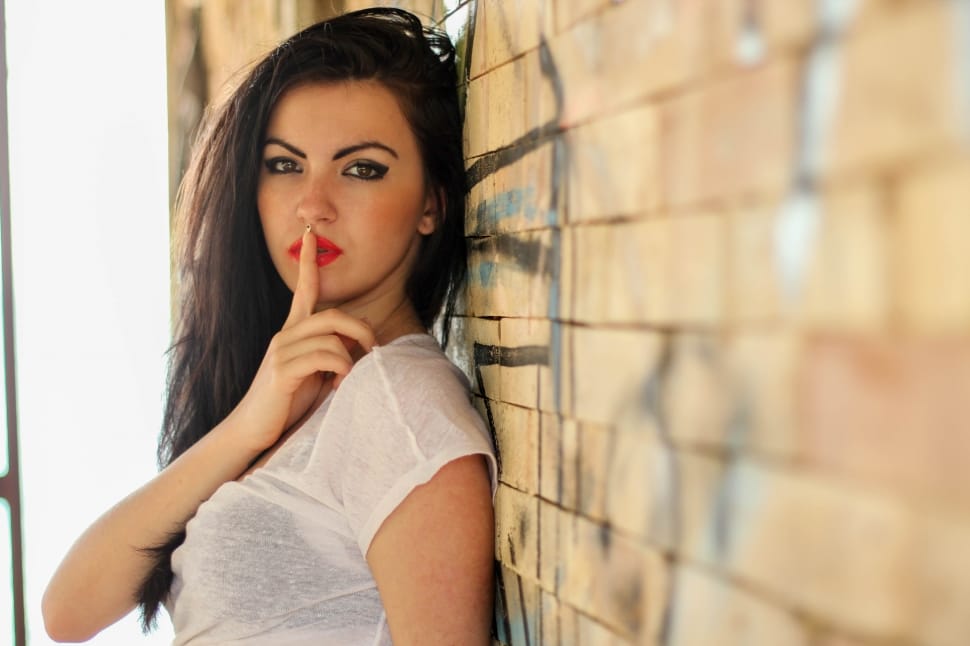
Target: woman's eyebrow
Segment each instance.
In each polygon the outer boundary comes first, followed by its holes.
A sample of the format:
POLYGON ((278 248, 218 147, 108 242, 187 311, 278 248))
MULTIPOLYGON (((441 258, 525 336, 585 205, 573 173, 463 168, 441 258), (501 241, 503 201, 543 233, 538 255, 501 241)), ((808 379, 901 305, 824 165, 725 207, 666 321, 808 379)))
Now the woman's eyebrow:
POLYGON ((283 147, 296 156, 305 159, 307 158, 306 153, 294 146, 284 141, 274 137, 271 137, 266 139, 264 146, 274 144, 283 147))
POLYGON ((390 154, 396 159, 399 159, 397 152, 389 146, 377 141, 367 141, 349 146, 338 150, 333 157, 333 161, 334 161, 358 151, 369 148, 378 148, 384 150, 390 154))

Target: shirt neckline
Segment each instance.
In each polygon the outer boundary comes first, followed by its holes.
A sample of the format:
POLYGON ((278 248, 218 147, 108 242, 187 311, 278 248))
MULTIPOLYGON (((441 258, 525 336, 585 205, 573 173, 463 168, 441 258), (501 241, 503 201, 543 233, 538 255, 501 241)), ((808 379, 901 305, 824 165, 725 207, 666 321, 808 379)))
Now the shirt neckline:
MULTIPOLYGON (((241 483, 261 471, 269 468, 277 459, 279 455, 294 445, 294 439, 304 433, 305 429, 319 416, 324 415, 329 408, 337 391, 331 390, 317 408, 306 419, 283 443, 269 458, 266 462, 235 482, 241 483)), ((360 358, 355 366, 364 361, 378 350, 398 344, 406 339, 431 341, 437 346, 437 340, 430 334, 426 332, 415 332, 396 337, 386 344, 375 346, 373 350, 360 358)))

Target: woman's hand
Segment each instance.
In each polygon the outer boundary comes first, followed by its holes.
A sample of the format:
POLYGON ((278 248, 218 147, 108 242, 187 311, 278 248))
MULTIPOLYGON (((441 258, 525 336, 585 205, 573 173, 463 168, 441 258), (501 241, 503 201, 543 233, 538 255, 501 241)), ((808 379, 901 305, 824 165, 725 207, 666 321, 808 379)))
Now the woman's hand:
POLYGON ((315 401, 324 382, 324 373, 333 373, 332 387, 336 388, 353 366, 350 350, 356 343, 368 353, 376 343, 373 332, 366 323, 337 309, 314 312, 319 292, 319 276, 316 261, 316 240, 309 230, 304 235, 299 262, 299 273, 289 314, 281 330, 272 339, 250 388, 231 416, 240 415, 240 427, 246 430, 255 449, 262 450, 271 447, 284 431, 298 421, 315 401))

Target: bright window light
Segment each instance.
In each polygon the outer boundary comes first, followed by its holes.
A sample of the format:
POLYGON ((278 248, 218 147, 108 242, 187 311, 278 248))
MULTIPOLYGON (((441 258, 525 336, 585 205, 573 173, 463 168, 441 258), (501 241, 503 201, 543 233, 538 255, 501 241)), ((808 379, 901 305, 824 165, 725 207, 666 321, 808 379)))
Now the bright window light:
MULTIPOLYGON (((155 474, 154 450, 161 419, 165 351, 169 340, 170 304, 164 3, 115 0, 94 2, 6 0, 13 265, 28 640, 31 646, 50 644, 40 615, 40 600, 50 576, 72 543, 95 518, 155 474)), ((152 637, 143 637, 133 614, 89 642, 97 645, 168 644, 173 639, 166 616, 152 637)), ((0 607, 0 641, 12 632, 0 607)), ((0 590, 0 605, 8 598, 9 590, 0 590)))

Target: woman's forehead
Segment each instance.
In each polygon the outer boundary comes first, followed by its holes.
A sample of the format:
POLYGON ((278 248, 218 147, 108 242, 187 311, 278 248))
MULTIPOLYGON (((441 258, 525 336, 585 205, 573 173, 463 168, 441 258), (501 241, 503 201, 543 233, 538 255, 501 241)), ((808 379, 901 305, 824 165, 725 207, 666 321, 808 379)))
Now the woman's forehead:
POLYGON ((299 137, 317 140, 356 138, 376 138, 396 141, 401 145, 409 141, 414 144, 410 126, 394 93, 380 82, 368 80, 304 83, 290 88, 281 96, 272 110, 267 128, 267 136, 299 137))

